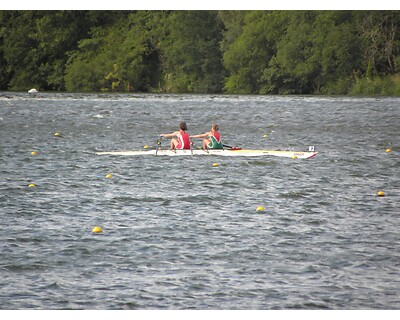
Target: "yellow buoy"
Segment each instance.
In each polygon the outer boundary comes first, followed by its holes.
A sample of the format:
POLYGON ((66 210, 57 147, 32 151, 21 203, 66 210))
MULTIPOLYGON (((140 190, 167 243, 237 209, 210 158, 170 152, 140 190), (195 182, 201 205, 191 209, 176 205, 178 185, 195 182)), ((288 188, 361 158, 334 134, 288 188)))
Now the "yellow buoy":
POLYGON ((386 151, 388 153, 392 151, 391 148, 387 148, 386 151))
POLYGON ((92 233, 99 233, 103 232, 102 228, 98 226, 96 226, 92 229, 92 233))
POLYGON ((57 132, 56 133, 55 131, 54 136, 59 137, 61 137, 61 133, 57 132))
POLYGON ((268 138, 268 134, 264 134, 263 137, 264 138, 268 138))
POLYGON ((298 156, 294 155, 293 154, 292 159, 297 159, 297 157, 298 156))
POLYGON ((32 155, 37 155, 37 152, 36 151, 32 151, 31 154, 32 155))
POLYGON ((214 167, 218 167, 220 165, 217 163, 213 163, 212 166, 214 167))
POLYGON ((256 209, 256 211, 265 211, 265 208, 262 206, 258 206, 256 209))
POLYGON ((111 179, 113 177, 111 173, 110 173, 105 176, 107 179, 111 179))
POLYGON ((378 194, 376 195, 381 197, 385 196, 385 193, 383 191, 379 191, 376 193, 378 194))
POLYGON ((32 183, 27 186, 29 187, 36 187, 36 184, 32 183))
POLYGON ((144 148, 146 149, 151 148, 147 145, 145 145, 144 148))

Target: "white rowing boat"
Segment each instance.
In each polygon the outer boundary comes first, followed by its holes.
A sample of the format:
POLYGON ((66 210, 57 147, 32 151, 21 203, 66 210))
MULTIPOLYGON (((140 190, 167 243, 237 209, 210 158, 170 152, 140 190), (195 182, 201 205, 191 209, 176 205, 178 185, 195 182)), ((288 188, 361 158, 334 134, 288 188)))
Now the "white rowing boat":
POLYGON ((161 149, 157 150, 152 148, 151 150, 133 151, 116 151, 100 152, 96 152, 97 155, 104 155, 127 156, 149 155, 158 156, 178 156, 193 155, 197 156, 199 155, 226 156, 230 156, 228 157, 237 156, 246 157, 269 156, 285 157, 303 159, 311 158, 317 155, 317 152, 311 151, 304 152, 298 151, 290 151, 268 150, 235 149, 229 149, 207 150, 207 151, 198 149, 190 150, 179 150, 161 149))

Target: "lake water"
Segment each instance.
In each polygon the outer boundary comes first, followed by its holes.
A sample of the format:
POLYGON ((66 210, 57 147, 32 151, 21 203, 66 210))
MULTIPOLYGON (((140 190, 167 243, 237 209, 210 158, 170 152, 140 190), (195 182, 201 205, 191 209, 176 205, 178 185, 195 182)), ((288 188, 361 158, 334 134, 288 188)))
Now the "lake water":
POLYGON ((399 169, 400 98, 372 98, 275 96, 56 94, 0 93, 0 309, 312 309, 400 309, 400 192, 399 169), (305 150, 312 144, 319 153, 315 158, 305 160, 273 157, 211 157, 97 156, 96 151, 125 150, 142 150, 145 145, 154 146, 159 134, 175 131, 181 121, 186 121, 191 135, 208 131, 213 121, 218 123, 225 144, 258 149, 305 150), (102 226, 101 234, 91 233, 94 226, 102 226), (385 191, 385 197, 377 197, 377 191, 385 191), (263 206, 266 211, 256 211, 257 206, 263 206))

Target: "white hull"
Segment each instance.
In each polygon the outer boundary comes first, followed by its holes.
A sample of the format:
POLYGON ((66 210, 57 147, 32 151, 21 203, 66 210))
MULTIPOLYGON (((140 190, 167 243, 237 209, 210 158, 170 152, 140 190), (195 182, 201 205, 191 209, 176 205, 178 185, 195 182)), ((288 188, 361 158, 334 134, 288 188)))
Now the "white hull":
POLYGON ((216 150, 210 150, 206 151, 202 150, 177 150, 175 151, 162 149, 158 150, 151 149, 153 150, 131 151, 120 151, 100 152, 96 152, 97 155, 113 155, 132 156, 141 155, 174 156, 197 155, 230 156, 228 157, 237 156, 246 157, 269 156, 285 157, 303 159, 311 158, 317 155, 317 152, 309 152, 287 151, 263 150, 251 150, 247 149, 235 150, 224 149, 216 150))

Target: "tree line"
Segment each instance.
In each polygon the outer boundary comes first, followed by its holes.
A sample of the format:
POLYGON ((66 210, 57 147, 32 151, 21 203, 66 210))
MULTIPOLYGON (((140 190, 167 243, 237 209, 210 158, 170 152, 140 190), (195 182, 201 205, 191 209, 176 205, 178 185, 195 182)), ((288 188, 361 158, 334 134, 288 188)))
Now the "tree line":
POLYGON ((33 87, 40 90, 82 92, 146 92, 264 94, 363 94, 400 95, 400 12, 394 11, 201 11, 0 11, 0 90, 24 91, 33 87))

